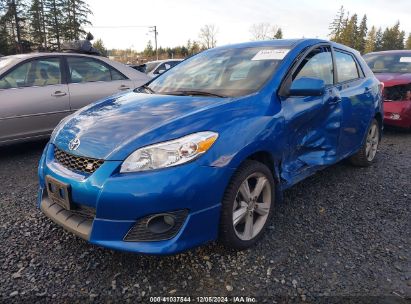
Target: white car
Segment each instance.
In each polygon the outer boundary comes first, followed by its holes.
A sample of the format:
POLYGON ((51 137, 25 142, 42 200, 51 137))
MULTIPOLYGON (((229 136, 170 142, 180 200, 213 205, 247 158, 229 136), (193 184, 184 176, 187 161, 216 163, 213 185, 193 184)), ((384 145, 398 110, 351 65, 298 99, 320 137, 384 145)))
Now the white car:
POLYGON ((0 145, 46 137, 50 135, 52 131, 61 119, 80 108, 104 97, 123 91, 139 87, 151 80, 148 76, 132 68, 104 57, 91 55, 72 53, 33 53, 0 57, 0 145))
POLYGON ((171 68, 183 61, 185 59, 168 59, 166 60, 161 60, 148 62, 142 65, 137 66, 133 66, 133 68, 140 71, 144 71, 148 76, 152 78, 156 77, 171 68))

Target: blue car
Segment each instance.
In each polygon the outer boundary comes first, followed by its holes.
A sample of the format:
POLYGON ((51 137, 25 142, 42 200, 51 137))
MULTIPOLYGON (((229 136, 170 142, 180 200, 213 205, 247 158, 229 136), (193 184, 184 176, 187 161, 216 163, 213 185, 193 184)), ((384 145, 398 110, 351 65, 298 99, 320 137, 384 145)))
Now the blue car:
POLYGON ((110 97, 81 109, 65 119, 56 127, 40 161, 38 172, 40 181, 38 207, 54 222, 91 243, 118 250, 149 254, 174 254, 216 239, 227 247, 240 250, 252 246, 264 233, 283 191, 319 170, 347 158, 355 165, 368 166, 374 161, 382 130, 382 85, 375 77, 357 51, 336 43, 315 39, 254 42, 220 47, 205 51, 184 61, 137 90, 110 97))

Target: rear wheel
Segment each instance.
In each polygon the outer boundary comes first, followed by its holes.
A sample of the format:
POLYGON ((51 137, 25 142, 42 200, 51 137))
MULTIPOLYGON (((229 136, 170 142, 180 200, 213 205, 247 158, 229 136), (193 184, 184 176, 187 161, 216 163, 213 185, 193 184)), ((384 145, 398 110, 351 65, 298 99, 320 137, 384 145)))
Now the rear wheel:
POLYGON ((373 120, 368 130, 366 140, 360 150, 354 155, 350 159, 350 161, 353 165, 365 167, 371 165, 376 155, 378 147, 380 136, 380 130, 379 125, 376 119, 373 120))
POLYGON ((220 225, 220 242, 228 247, 236 249, 244 249, 253 245, 262 235, 264 230, 271 219, 274 202, 274 190, 275 184, 271 172, 268 167, 258 161, 248 160, 242 164, 233 177, 226 190, 222 204, 222 211, 220 225))

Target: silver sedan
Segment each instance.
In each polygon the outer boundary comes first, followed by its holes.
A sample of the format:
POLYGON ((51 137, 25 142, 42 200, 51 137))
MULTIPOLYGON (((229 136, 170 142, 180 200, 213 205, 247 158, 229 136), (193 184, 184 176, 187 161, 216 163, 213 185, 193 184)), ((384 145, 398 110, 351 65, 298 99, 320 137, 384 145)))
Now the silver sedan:
POLYGON ((82 107, 104 97, 123 91, 140 87, 151 79, 144 74, 122 64, 103 57, 72 53, 34 53, 29 54, 0 57, 0 146, 17 142, 48 137, 61 119, 82 107))

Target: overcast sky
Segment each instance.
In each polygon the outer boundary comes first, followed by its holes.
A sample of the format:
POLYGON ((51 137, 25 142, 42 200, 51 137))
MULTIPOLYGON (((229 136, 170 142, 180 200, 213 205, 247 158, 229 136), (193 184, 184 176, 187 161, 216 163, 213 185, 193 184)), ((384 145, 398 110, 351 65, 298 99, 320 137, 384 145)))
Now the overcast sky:
POLYGON ((109 2, 98 0, 87 0, 94 15, 90 19, 95 27, 86 29, 91 31, 96 38, 102 38, 107 48, 130 48, 138 50, 143 50, 149 40, 154 40, 153 36, 145 26, 157 25, 159 46, 170 47, 186 44, 188 39, 198 40, 199 29, 206 24, 215 24, 218 28, 217 45, 222 45, 247 41, 251 39, 250 26, 255 23, 267 22, 279 26, 283 29, 284 38, 293 38, 310 37, 327 38, 329 24, 335 16, 341 5, 351 13, 357 13, 361 19, 363 14, 367 14, 369 28, 372 24, 383 28, 394 25, 398 19, 401 24, 401 29, 407 33, 411 32, 411 0, 284 0, 280 1, 276 0, 151 0, 147 1, 135 0, 118 0, 109 2), (143 26, 134 28, 97 28, 102 26, 143 26))

